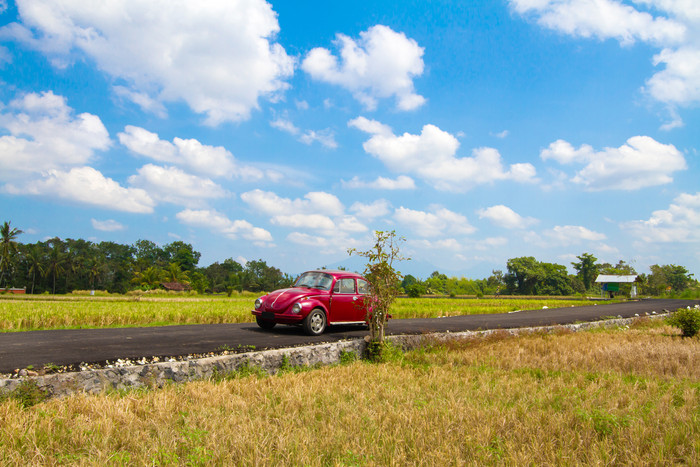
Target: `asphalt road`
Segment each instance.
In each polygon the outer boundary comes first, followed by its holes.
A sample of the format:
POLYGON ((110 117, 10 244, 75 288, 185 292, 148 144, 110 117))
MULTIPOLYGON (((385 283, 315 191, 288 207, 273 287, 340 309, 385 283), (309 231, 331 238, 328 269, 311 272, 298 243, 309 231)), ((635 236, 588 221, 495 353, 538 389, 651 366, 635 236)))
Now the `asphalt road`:
MULTIPOLYGON (((36 369, 45 364, 68 365, 82 363, 99 363, 120 358, 138 359, 142 357, 169 357, 215 352, 223 349, 254 348, 258 350, 296 346, 314 343, 329 342, 364 336, 368 333, 364 327, 352 326, 331 327, 324 335, 314 337, 304 335, 300 327, 278 326, 270 331, 263 331, 254 323, 236 324, 190 325, 138 328, 60 330, 0 333, 0 373, 8 373, 17 368, 25 368, 32 364, 36 369)), ((651 299, 623 303, 592 306, 544 309, 504 314, 475 315, 430 319, 412 319, 390 320, 388 334, 418 334, 432 332, 454 332, 483 329, 504 329, 592 321, 611 316, 633 317, 700 304, 700 300, 651 299)))

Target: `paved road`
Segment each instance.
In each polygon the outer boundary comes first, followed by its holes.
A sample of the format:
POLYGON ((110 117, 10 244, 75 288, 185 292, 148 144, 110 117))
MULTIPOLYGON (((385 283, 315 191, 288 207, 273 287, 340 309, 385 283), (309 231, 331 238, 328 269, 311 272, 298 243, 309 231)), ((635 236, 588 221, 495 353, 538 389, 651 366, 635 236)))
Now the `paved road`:
MULTIPOLYGON (((119 358, 164 357, 206 353, 220 350, 224 347, 233 348, 253 346, 259 350, 342 340, 366 335, 366 330, 356 326, 333 327, 322 336, 312 337, 304 335, 299 327, 277 326, 271 331, 262 331, 255 323, 231 324, 166 326, 160 327, 75 330, 36 331, 15 333, 0 333, 0 373, 8 373, 17 368, 24 368, 31 365, 37 368, 48 362, 59 365, 113 361, 119 358)), ((591 321, 610 316, 632 317, 638 315, 700 304, 700 300, 669 300, 662 299, 628 302, 617 304, 524 311, 515 313, 461 316, 435 319, 415 319, 393 320, 389 323, 389 334, 417 334, 431 332, 453 332, 482 329, 503 329, 591 321)))

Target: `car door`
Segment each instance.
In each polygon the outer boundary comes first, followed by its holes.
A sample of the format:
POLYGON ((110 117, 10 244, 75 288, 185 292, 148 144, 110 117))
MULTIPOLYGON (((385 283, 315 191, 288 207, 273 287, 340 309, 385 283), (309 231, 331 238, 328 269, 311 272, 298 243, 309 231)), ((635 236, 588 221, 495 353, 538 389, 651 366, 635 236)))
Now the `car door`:
POLYGON ((338 278, 334 286, 332 293, 330 320, 331 323, 348 322, 360 322, 364 321, 364 311, 362 307, 362 299, 361 295, 357 293, 355 278, 338 278))

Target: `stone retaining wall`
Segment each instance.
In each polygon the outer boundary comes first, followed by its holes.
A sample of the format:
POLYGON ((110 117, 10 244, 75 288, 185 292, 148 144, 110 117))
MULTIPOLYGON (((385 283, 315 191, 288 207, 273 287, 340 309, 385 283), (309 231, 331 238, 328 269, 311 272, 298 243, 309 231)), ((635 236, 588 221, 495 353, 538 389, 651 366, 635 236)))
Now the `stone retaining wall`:
MULTIPOLYGON (((233 372, 244 366, 257 367, 268 373, 274 373, 285 365, 300 366, 330 365, 340 362, 343 353, 351 353, 361 357, 367 347, 364 338, 345 341, 301 347, 260 351, 173 362, 164 362, 40 376, 23 377, 18 379, 0 379, 0 393, 7 393, 16 390, 24 380, 35 381, 38 386, 54 397, 62 397, 77 391, 95 394, 110 390, 117 390, 142 387, 160 387, 169 382, 179 383, 210 378, 214 376, 233 372)), ((387 340, 406 350, 417 347, 427 340, 431 341, 467 339, 497 333, 508 333, 514 335, 539 332, 552 332, 564 329, 568 329, 574 332, 597 327, 612 327, 628 325, 638 318, 629 318, 565 325, 452 333, 436 333, 417 335, 387 336, 387 340)), ((655 315, 648 318, 661 318, 667 315, 655 315)))

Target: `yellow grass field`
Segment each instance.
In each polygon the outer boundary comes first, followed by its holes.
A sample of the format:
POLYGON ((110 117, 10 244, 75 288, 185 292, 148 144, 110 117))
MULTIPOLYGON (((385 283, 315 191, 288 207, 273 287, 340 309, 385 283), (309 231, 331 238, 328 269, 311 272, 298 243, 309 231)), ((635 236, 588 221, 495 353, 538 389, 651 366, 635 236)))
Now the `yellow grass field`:
POLYGON ((94 396, 76 395, 23 408, 15 398, 0 403, 0 465, 549 465, 700 465, 700 338, 681 338, 675 329, 643 319, 630 329, 508 337, 504 335, 392 354, 386 363, 375 364, 359 361, 304 371, 289 370, 273 376, 243 374, 164 388, 94 396))
MULTIPOLYGON (((0 296, 0 332, 7 332, 52 329, 117 327, 254 322, 251 312, 256 295, 244 294, 230 297, 205 298, 188 296, 156 297, 122 296, 95 297, 70 295, 64 296, 28 296, 20 298, 9 296, 0 296)), ((531 309, 588 305, 593 302, 580 300, 561 300, 544 298, 532 299, 503 299, 399 298, 392 309, 392 317, 397 318, 423 318, 486 313, 500 313, 523 309, 531 309)))

